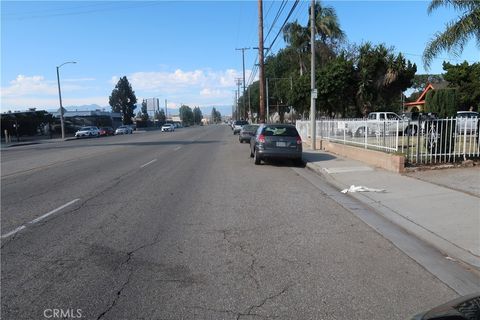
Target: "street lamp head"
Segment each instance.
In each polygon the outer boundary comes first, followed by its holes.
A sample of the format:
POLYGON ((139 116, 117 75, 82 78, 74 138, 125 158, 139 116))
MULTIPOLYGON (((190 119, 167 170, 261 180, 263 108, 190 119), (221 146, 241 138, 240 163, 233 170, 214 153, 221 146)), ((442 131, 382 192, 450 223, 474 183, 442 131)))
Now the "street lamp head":
POLYGON ((69 62, 65 62, 58 66, 56 67, 59 68, 64 65, 67 64, 75 64, 78 62, 74 61, 67 61, 69 62))

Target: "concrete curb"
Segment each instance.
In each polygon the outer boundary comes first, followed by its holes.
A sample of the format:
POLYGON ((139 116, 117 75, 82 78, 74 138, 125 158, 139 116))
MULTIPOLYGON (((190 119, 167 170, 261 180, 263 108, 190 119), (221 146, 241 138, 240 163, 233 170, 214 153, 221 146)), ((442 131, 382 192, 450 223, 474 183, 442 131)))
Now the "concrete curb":
MULTIPOLYGON (((426 228, 406 218, 396 211, 395 208, 390 208, 368 197, 368 195, 360 193, 351 193, 349 195, 372 208, 375 211, 385 218, 399 226, 415 236, 436 248, 446 257, 460 260, 480 272, 480 258, 468 251, 442 238, 426 228)), ((349 187, 338 182, 333 177, 311 162, 307 162, 306 167, 310 170, 326 179, 328 183, 335 187, 339 191, 349 187)))

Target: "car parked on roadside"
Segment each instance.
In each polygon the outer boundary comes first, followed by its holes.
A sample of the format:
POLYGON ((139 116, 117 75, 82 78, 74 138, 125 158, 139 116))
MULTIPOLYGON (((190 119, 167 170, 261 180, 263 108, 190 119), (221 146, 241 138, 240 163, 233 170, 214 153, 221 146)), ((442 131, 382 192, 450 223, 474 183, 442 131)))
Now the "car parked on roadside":
POLYGON ((480 114, 478 112, 470 111, 458 111, 456 117, 457 115, 456 124, 456 130, 458 134, 471 134, 475 133, 478 129, 478 123, 480 114))
POLYGON ((101 127, 99 130, 100 136, 107 136, 114 135, 115 133, 114 129, 111 127, 101 127))
POLYGON ((133 129, 130 126, 124 125, 120 126, 115 130, 115 135, 126 134, 131 134, 133 133, 133 129))
POLYGON ((164 124, 161 128, 161 132, 171 132, 175 131, 175 127, 174 124, 168 123, 164 124))
POLYGON ((239 141, 240 143, 247 142, 249 143, 252 136, 254 136, 259 126, 260 125, 244 125, 240 131, 239 136, 239 141))
POLYGON ((98 128, 95 126, 84 126, 86 127, 82 127, 75 133, 75 137, 78 139, 78 138, 89 137, 98 137, 100 136, 100 132, 98 128))
POLYGON ((257 130, 255 136, 250 139, 250 157, 254 158, 254 163, 258 166, 263 160, 274 159, 288 159, 293 160, 296 165, 303 165, 302 152, 302 140, 295 126, 287 124, 261 124, 257 130))
POLYGON ((238 120, 233 123, 233 134, 235 135, 240 132, 240 131, 244 125, 248 125, 249 124, 248 121, 244 120, 238 120))

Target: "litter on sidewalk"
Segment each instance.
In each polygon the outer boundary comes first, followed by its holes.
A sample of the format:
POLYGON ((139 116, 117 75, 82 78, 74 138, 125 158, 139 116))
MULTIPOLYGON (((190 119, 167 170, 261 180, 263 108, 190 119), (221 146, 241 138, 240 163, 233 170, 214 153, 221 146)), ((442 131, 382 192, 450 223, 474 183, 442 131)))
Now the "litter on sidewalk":
POLYGON ((360 192, 386 192, 386 190, 384 189, 379 189, 371 188, 363 186, 358 186, 352 185, 347 189, 345 189, 340 192, 345 193, 351 192, 349 193, 360 192))

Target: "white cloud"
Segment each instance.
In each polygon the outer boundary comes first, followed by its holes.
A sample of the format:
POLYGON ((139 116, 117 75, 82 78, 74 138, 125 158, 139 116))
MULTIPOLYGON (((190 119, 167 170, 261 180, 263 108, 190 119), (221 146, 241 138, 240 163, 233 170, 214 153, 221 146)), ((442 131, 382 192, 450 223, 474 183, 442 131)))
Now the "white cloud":
MULTIPOLYGON (((167 98, 169 108, 178 108, 182 103, 193 106, 229 105, 233 102, 234 91, 237 87, 235 81, 236 78, 242 78, 242 72, 234 69, 216 70, 206 68, 186 71, 179 69, 169 72, 165 71, 153 72, 137 72, 127 76, 132 86, 136 93, 137 97, 154 97, 167 98)), ((111 78, 111 83, 116 84, 119 78, 117 75, 111 78)), ((251 71, 247 69, 246 74, 246 79, 248 79, 251 71)))
MULTIPOLYGON (((55 109, 55 110, 59 108, 59 101, 58 97, 10 97, 2 98, 2 108, 1 112, 5 112, 9 110, 25 110, 30 107, 35 107, 39 109, 55 109)), ((75 110, 70 106, 80 106, 87 105, 96 104, 103 107, 108 106, 108 96, 96 97, 70 98, 62 98, 62 102, 63 106, 69 110, 75 110)))
MULTIPOLYGON (((208 69, 199 69, 191 71, 186 71, 178 69, 172 72, 136 72, 127 77, 135 90, 170 93, 182 91, 182 89, 190 87, 205 87, 220 88, 235 87, 235 78, 239 78, 242 74, 238 71, 233 69, 229 69, 222 71, 215 71, 208 69)), ((113 76, 110 82, 116 84, 119 78, 118 76, 113 76)))
MULTIPOLYGON (((1 88, 1 94, 2 100, 11 97, 22 98, 20 97, 47 96, 58 96, 58 85, 56 80, 52 81, 47 80, 42 76, 37 75, 33 76, 18 75, 15 79, 9 82, 9 86, 1 88)), ((73 91, 82 89, 81 86, 73 84, 75 82, 90 81, 94 79, 85 78, 83 79, 68 79, 62 80, 61 85, 62 92, 73 91)))
MULTIPOLYGON (((234 69, 214 70, 207 68, 187 70, 178 69, 171 71, 137 72, 127 75, 139 101, 143 99, 155 97, 161 100, 168 99, 168 108, 178 108, 183 104, 195 106, 232 105, 234 97, 234 91, 237 87, 234 79, 242 77, 242 72, 234 69)), ((57 108, 58 104, 58 90, 56 78, 49 80, 39 75, 30 76, 18 75, 15 80, 10 81, 8 85, 1 88, 1 109, 15 109, 32 107, 57 108)), ((115 75, 106 83, 101 84, 97 83, 95 78, 70 78, 62 79, 62 97, 64 106, 97 104, 101 106, 108 106, 108 97, 113 87, 117 84, 120 77, 115 75), (72 92, 77 92, 75 96, 72 92)), ((246 80, 250 75, 250 70, 246 70, 246 80)))
POLYGON ((68 78, 64 79, 61 79, 62 83, 65 82, 80 82, 93 81, 97 80, 94 78, 68 78))
POLYGON ((222 98, 231 97, 232 95, 232 91, 230 90, 215 89, 209 88, 204 88, 200 91, 200 95, 205 98, 222 98))
POLYGON ((10 86, 1 88, 1 93, 2 97, 19 97, 27 95, 52 95, 56 93, 58 94, 58 88, 55 82, 48 81, 42 76, 37 75, 33 76, 18 75, 16 79, 10 81, 10 86))

